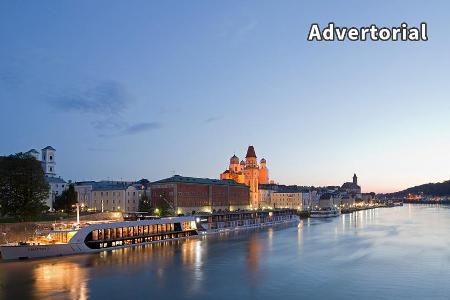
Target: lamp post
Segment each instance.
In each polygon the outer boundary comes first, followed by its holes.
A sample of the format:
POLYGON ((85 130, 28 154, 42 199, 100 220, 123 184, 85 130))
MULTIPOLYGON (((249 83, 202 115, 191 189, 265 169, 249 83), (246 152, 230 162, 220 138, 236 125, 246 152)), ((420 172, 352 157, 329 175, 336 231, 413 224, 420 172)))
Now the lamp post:
POLYGON ((77 225, 81 224, 80 223, 80 204, 78 203, 76 203, 77 220, 77 225))

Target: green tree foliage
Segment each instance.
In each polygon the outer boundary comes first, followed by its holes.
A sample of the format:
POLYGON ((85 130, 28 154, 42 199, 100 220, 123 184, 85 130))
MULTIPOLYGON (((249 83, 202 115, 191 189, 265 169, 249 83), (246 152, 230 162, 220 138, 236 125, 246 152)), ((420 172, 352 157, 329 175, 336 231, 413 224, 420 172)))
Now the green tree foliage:
POLYGON ((75 210, 75 205, 77 202, 77 193, 74 188, 74 184, 70 184, 68 189, 63 191, 60 195, 56 197, 54 205, 55 210, 63 210, 69 214, 73 211, 75 210))
POLYGON ((39 215, 44 211, 48 210, 48 207, 44 204, 49 195, 49 186, 45 179, 45 176, 40 163, 34 157, 21 153, 4 157, 0 157, 0 206, 1 204, 0 214, 15 217, 21 221, 30 220, 39 215))
POLYGON ((159 215, 160 216, 170 216, 175 214, 174 208, 173 207, 169 200, 169 198, 165 192, 161 192, 156 199, 152 199, 152 205, 154 209, 155 214, 159 215))
POLYGON ((153 212, 153 208, 150 200, 148 197, 146 192, 144 191, 139 201, 139 206, 138 210, 141 212, 153 212))

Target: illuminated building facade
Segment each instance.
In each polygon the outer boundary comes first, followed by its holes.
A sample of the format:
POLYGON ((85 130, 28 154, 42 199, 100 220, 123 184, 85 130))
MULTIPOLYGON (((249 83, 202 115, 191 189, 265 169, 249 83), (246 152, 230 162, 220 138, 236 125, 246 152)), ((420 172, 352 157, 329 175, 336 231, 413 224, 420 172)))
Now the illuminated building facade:
POLYGON ((221 180, 215 179, 187 177, 176 175, 172 177, 154 182, 150 184, 150 198, 152 203, 155 207, 164 206, 169 206, 171 210, 178 214, 190 214, 193 212, 210 212, 222 210, 228 210, 233 211, 239 209, 249 209, 249 187, 243 184, 230 180, 221 180))
POLYGON ((143 194, 146 193, 143 186, 136 184, 129 184, 122 182, 102 182, 94 185, 92 189, 92 203, 90 209, 103 212, 106 211, 112 212, 116 211, 125 212, 137 212, 139 207, 139 202, 143 194))
POLYGON ((253 146, 249 146, 246 154, 245 161, 239 162, 239 158, 234 154, 230 159, 229 168, 219 175, 221 180, 234 180, 235 182, 244 184, 249 187, 250 195, 250 204, 252 208, 260 208, 261 206, 259 194, 259 184, 269 184, 269 171, 266 164, 266 160, 264 158, 260 160, 260 164, 258 165, 256 153, 253 146))

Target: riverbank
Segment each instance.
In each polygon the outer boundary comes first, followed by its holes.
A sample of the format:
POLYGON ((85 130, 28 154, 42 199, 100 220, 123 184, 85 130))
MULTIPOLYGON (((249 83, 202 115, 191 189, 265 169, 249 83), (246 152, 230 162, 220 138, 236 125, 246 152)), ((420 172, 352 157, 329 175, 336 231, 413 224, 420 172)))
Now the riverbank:
POLYGON ((341 209, 341 213, 343 214, 347 214, 352 213, 358 211, 373 209, 378 208, 384 208, 389 207, 402 206, 399 204, 374 204, 376 205, 368 206, 357 207, 345 208, 341 209))
MULTIPOLYGON (((347 214, 352 213, 358 211, 373 209, 378 208, 391 207, 400 206, 403 204, 395 204, 393 203, 389 204, 385 203, 387 204, 376 204, 369 206, 361 206, 346 208, 342 208, 341 211, 342 214, 347 214)), ((300 218, 301 219, 306 219, 310 217, 310 211, 298 211, 297 214, 300 218)))
POLYGON ((441 204, 450 205, 450 200, 442 200, 438 201, 430 200, 403 200, 404 203, 415 204, 441 204))

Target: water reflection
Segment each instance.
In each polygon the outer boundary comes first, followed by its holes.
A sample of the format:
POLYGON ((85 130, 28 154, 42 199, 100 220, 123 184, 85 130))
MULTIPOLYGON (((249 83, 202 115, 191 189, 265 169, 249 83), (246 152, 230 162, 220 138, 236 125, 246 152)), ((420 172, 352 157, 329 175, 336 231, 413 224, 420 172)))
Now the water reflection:
POLYGON ((193 274, 193 280, 191 288, 189 293, 194 293, 201 287, 201 283, 203 279, 203 258, 205 254, 205 247, 202 247, 202 240, 188 240, 181 244, 181 252, 182 264, 188 266, 192 266, 193 274))
POLYGON ((231 232, 220 235, 155 244, 94 254, 43 260, 6 263, 0 263, 0 299, 125 299, 142 298, 148 296, 157 299, 227 299, 238 298, 271 299, 277 298, 299 299, 299 295, 307 299, 344 299, 357 298, 398 299, 435 298, 450 299, 450 287, 445 283, 450 276, 450 257, 447 252, 450 241, 450 211, 447 207, 406 205, 402 207, 369 210, 325 220, 302 220, 298 226, 289 226, 242 232, 231 232))
POLYGON ((262 248, 263 248, 262 241, 258 239, 259 238, 255 235, 251 235, 249 239, 248 245, 247 260, 247 268, 249 281, 252 286, 256 286, 258 280, 259 274, 259 265, 262 248))
POLYGON ((46 297, 55 298, 59 296, 63 296, 67 299, 77 299, 84 300, 88 298, 88 291, 86 281, 87 270, 79 266, 79 264, 71 262, 49 263, 44 262, 44 263, 37 265, 33 270, 33 276, 35 285, 34 288, 35 293, 38 298, 43 299, 46 297))

